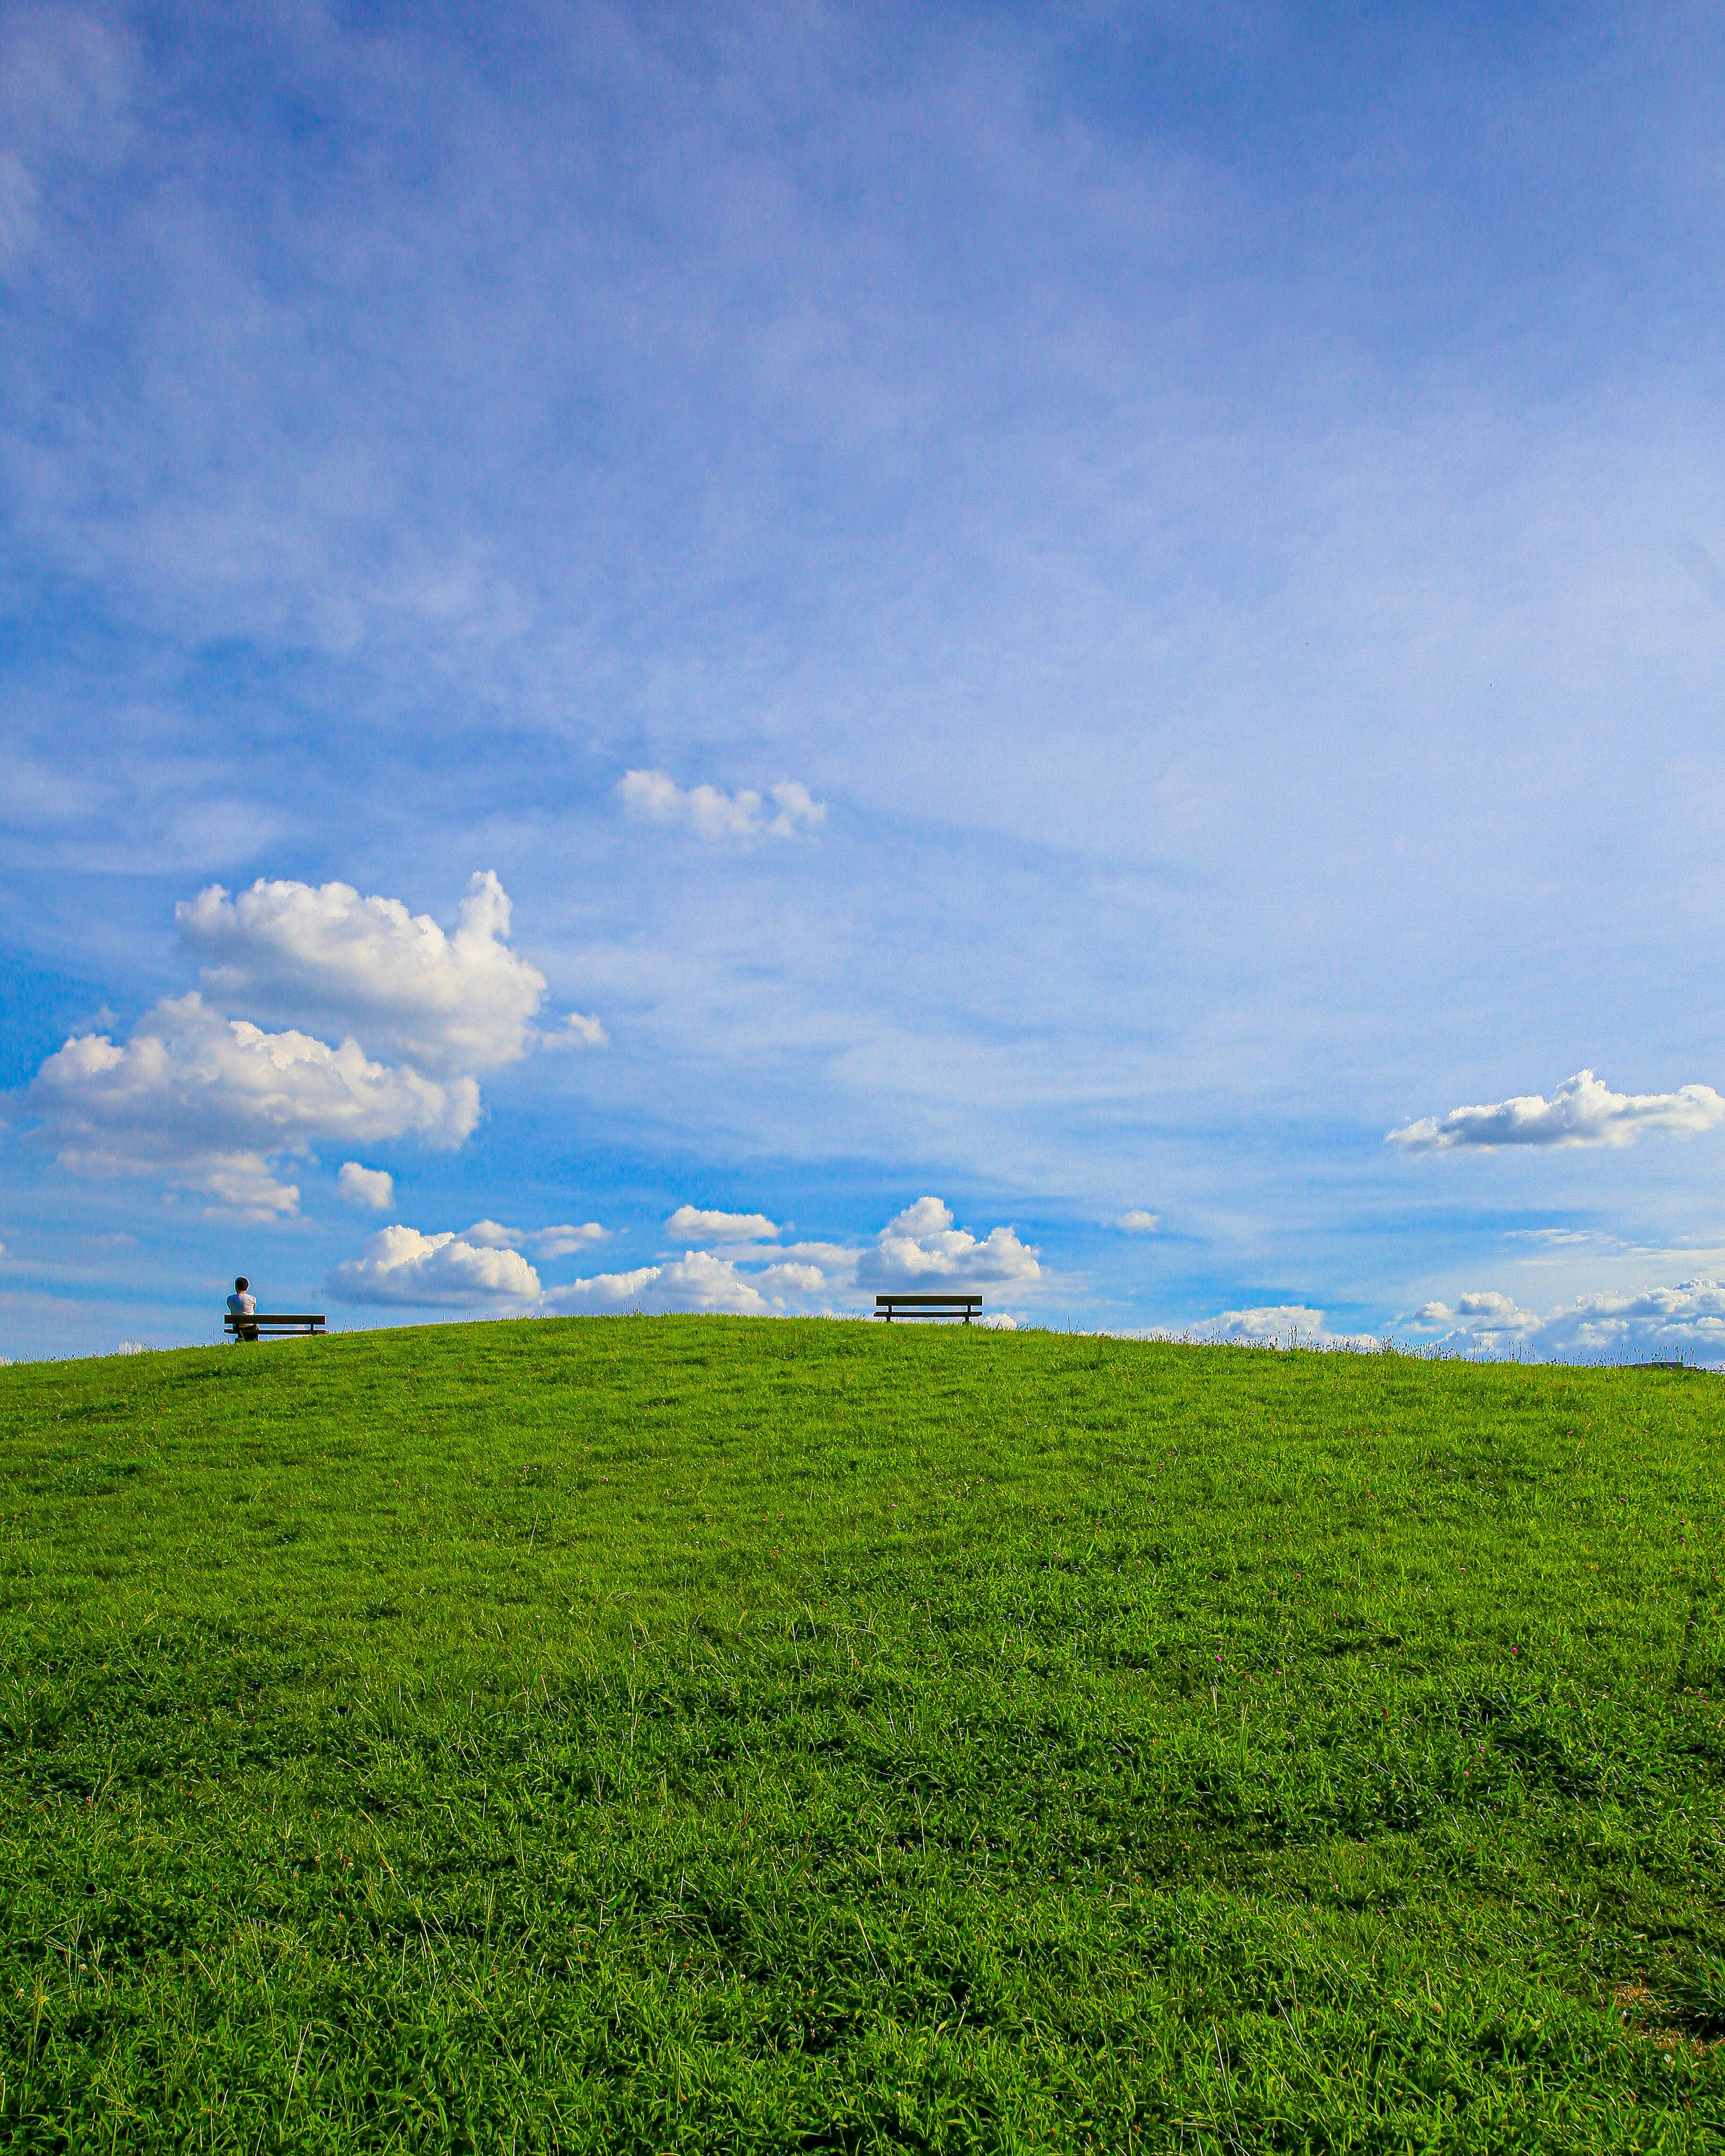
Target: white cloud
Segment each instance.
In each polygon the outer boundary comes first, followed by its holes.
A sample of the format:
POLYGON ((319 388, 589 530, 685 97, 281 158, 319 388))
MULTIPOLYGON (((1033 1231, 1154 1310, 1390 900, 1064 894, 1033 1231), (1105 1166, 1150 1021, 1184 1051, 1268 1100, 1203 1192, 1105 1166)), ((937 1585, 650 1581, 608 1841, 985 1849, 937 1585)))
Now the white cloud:
POLYGON ((810 834, 826 819, 826 805, 814 800, 804 785, 788 780, 769 789, 776 814, 767 815, 761 794, 749 788, 730 795, 706 783, 685 791, 661 771, 629 770, 620 783, 619 789, 627 813, 640 819, 684 827, 708 840, 730 839, 750 846, 763 837, 789 839, 810 834))
POLYGON ((1152 1327, 1132 1337, 1269 1348, 1312 1348, 1364 1350, 1381 1345, 1371 1335, 1337 1333, 1327 1329, 1323 1310, 1304 1305, 1261 1306, 1226 1312, 1178 1332, 1165 1327, 1152 1327))
POLYGON ((952 1210, 935 1197, 925 1196, 889 1223, 879 1234, 875 1248, 860 1259, 855 1277, 861 1286, 879 1289, 946 1283, 972 1285, 992 1281, 1027 1283, 1041 1276, 1034 1249, 1022 1244, 1011 1226, 997 1226, 981 1242, 968 1231, 954 1228, 952 1210))
POLYGON ((326 1293, 348 1302, 416 1306, 471 1307, 503 1304, 534 1305, 541 1300, 541 1281, 533 1269, 516 1250, 480 1245, 451 1232, 429 1235, 398 1224, 386 1228, 367 1241, 359 1257, 333 1268, 326 1279, 326 1293))
POLYGON ((498 1249, 529 1248, 540 1258, 557 1258, 605 1240, 606 1231, 597 1221, 581 1224, 562 1224, 538 1230, 521 1230, 486 1219, 462 1231, 462 1239, 477 1246, 498 1249))
POLYGON ((546 1260, 561 1257, 604 1240, 607 1232, 598 1221, 583 1224, 562 1224, 535 1232, 527 1240, 538 1256, 546 1260))
POLYGON ((1549 1101, 1540 1096, 1517 1096, 1497 1104, 1456 1107, 1440 1121, 1429 1116, 1389 1132, 1388 1139, 1409 1152, 1510 1147, 1623 1146, 1649 1130, 1695 1134, 1725 1122, 1725 1097, 1707 1085, 1688 1085, 1672 1093, 1632 1096, 1614 1093, 1589 1070, 1582 1070, 1560 1086, 1549 1101))
POLYGON ((339 1173, 337 1186, 340 1196, 348 1203, 380 1211, 389 1209, 393 1205, 395 1198, 393 1178, 388 1171, 368 1169, 355 1160, 343 1163, 339 1173))
POLYGON ((160 1173, 170 1182, 208 1192, 223 1207, 259 1217, 295 1210, 298 1190, 276 1181, 265 1166, 269 1155, 304 1155, 320 1140, 362 1143, 413 1134, 435 1146, 456 1146, 471 1132, 480 1112, 477 1086, 470 1077, 443 1082, 370 1060, 351 1038, 335 1048, 296 1030, 270 1034, 247 1021, 226 1019, 194 993, 157 1004, 121 1047, 105 1034, 75 1036, 42 1065, 25 1101, 63 1165, 87 1174, 160 1173))
POLYGON ((732 1243, 747 1243, 769 1240, 779 1235, 778 1227, 762 1214, 738 1214, 699 1209, 684 1204, 670 1216, 665 1225, 673 1235, 685 1238, 705 1237, 732 1243))
POLYGON ((141 1354, 149 1352, 146 1342, 132 1340, 122 1340, 117 1343, 115 1351, 116 1355, 126 1356, 141 1354))
POLYGON ((1154 1233, 1160 1226, 1159 1214, 1135 1208, 1124 1213, 1115 1222, 1117 1228, 1132 1233, 1154 1233))
POLYGON ((951 1212, 937 1199, 926 1198, 888 1224, 870 1250, 819 1242, 773 1248, 768 1240, 780 1231, 767 1216, 679 1208, 668 1224, 675 1229, 724 1237, 731 1250, 685 1248, 680 1258, 593 1276, 545 1291, 519 1254, 528 1249, 542 1258, 562 1255, 603 1240, 606 1232, 597 1222, 526 1231, 487 1218, 452 1235, 426 1237, 408 1228, 393 1227, 367 1244, 361 1259, 330 1274, 329 1292, 370 1301, 471 1303, 474 1269, 485 1262, 521 1265, 494 1297, 547 1312, 685 1312, 770 1316, 819 1310, 865 1285, 1004 1281, 1028 1285, 1041 1276, 1035 1256, 1009 1228, 996 1228, 984 1240, 952 1227, 951 1212), (454 1270, 455 1276, 446 1295, 429 1293, 454 1270))
POLYGON ((1543 1315, 1519 1306, 1512 1297, 1495 1291, 1474 1291, 1460 1296, 1453 1306, 1440 1301, 1430 1302, 1419 1312, 1414 1325, 1420 1332, 1439 1332, 1439 1346, 1488 1354, 1522 1352, 1550 1359, 1644 1360, 1677 1358, 1725 1363, 1725 1285, 1702 1277, 1673 1286, 1649 1287, 1624 1294, 1592 1294, 1543 1315))
POLYGON ((1214 1319, 1193 1328, 1194 1336, 1212 1341, 1258 1345, 1314 1343, 1329 1341, 1322 1310, 1306 1306, 1275 1306, 1225 1312, 1214 1319))
MULTIPOLYGON (((351 886, 260 880, 235 899, 214 885, 176 911, 185 942, 208 958, 207 981, 263 1013, 338 1019, 347 1029, 336 1046, 295 1027, 274 1033, 247 1019, 228 1018, 197 993, 162 1001, 119 1046, 105 1030, 76 1035, 43 1064, 25 1098, 39 1138, 73 1171, 88 1174, 151 1173, 210 1198, 211 1210, 261 1220, 295 1214, 300 1189, 280 1173, 282 1158, 306 1158, 319 1142, 353 1147, 412 1136, 435 1147, 458 1147, 476 1127, 480 1107, 476 1072, 523 1054, 544 988, 543 978, 507 947, 511 903, 494 874, 474 876, 453 935, 393 900, 361 897, 351 886), (370 1052, 384 1045, 403 1059, 393 1066, 370 1052)), ((385 1211, 395 1202, 392 1177, 349 1159, 337 1179, 343 1200, 385 1211)), ((572 1037, 603 1037, 597 1022, 571 1015, 572 1037)))
POLYGON ((609 1036, 598 1016, 572 1012, 567 1013, 560 1028, 539 1035, 540 1045, 548 1049, 568 1048, 579 1049, 604 1048, 609 1045, 609 1036))
POLYGON ((485 1219, 460 1231, 460 1240, 475 1247, 494 1249, 511 1249, 518 1246, 523 1240, 522 1233, 485 1219))
POLYGON ((210 990, 277 1020, 339 1027, 376 1053, 389 1053, 424 1070, 440 1074, 475 1073, 517 1060, 525 1053, 547 985, 542 976, 508 947, 511 903, 494 873, 475 874, 450 936, 428 915, 411 916, 400 900, 362 896, 350 886, 261 880, 234 898, 217 884, 175 909, 182 938, 203 959, 210 990))
POLYGON ((553 1291, 545 1299, 547 1308, 628 1311, 724 1312, 750 1315, 771 1315, 770 1306, 761 1289, 730 1262, 706 1252, 691 1250, 678 1261, 591 1277, 553 1291))
POLYGON ((263 1222, 297 1214, 300 1195, 298 1185, 280 1182, 262 1155, 253 1152, 193 1158, 169 1171, 168 1180, 203 1192, 215 1202, 205 1208, 206 1217, 232 1217, 251 1222, 263 1222))

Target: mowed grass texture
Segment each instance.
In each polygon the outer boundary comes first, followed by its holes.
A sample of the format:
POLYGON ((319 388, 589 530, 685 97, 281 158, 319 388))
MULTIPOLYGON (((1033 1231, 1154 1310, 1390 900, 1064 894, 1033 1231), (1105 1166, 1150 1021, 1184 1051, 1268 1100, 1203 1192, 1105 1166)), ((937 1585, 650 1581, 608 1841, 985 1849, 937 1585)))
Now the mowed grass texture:
POLYGON ((1707 1377, 1214 1349, 853 1323, 637 1318, 456 1327, 0 1370, 0 2138, 8 2148, 785 2149, 1681 2150, 1725 2148, 1725 1640, 1719 1572, 1724 1385, 1707 1377))

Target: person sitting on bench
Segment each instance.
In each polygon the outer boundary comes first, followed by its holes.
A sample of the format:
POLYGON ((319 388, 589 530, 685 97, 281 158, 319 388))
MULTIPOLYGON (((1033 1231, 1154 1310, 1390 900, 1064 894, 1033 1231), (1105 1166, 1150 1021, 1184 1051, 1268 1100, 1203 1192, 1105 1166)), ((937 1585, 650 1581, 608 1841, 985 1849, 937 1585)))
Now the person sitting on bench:
MULTIPOLYGON (((250 1292, 249 1280, 244 1276, 235 1278, 234 1292, 227 1298, 227 1309, 238 1318, 253 1317, 256 1310, 256 1299, 250 1292)), ((241 1326, 235 1328, 235 1338, 256 1342, 259 1337, 256 1327, 241 1326)))

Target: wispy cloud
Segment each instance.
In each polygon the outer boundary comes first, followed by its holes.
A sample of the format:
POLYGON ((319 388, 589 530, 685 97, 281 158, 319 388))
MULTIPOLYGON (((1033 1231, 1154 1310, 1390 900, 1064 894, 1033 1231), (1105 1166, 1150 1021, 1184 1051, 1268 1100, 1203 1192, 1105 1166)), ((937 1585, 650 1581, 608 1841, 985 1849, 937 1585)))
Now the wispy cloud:
MULTIPOLYGON (((210 1009, 447 1084, 479 1078, 498 1139, 436 1220, 599 1206, 542 1197, 550 1163, 605 1161, 607 1190, 731 1193, 738 1160, 773 1158, 775 1202, 860 1255, 781 1258, 852 1281, 891 1189, 1000 1189, 999 1219, 1071 1205, 1042 1263, 1078 1250, 1108 1309, 1235 1306, 1292 1276, 1316 1305, 1407 1272, 1386 1227, 1418 1142, 1337 1171, 1346 1101, 1461 1157, 1427 1077, 1439 1013, 1450 1068, 1485 1069, 1506 1040, 1548 1078, 1586 1010, 1609 1070, 1697 1071, 1724 851, 1706 768, 1722 659, 1717 114, 1721 14, 1554 13, 1538 37, 1500 37, 1487 11, 1400 13, 1364 47, 1337 10, 1280 8, 1270 38, 1215 34, 1216 9, 1117 10, 1102 67, 1088 11, 732 9, 716 44, 701 11, 345 9, 182 10, 161 37, 140 11, 80 1, 0 11, 0 475, 8 544, 0 841, 6 964, 136 1011, 177 990, 146 896, 283 874, 398 898, 454 941, 454 912, 421 880, 493 862, 516 901, 521 964, 560 988, 524 1016, 525 973, 490 962, 473 1017, 434 996, 346 1015, 353 972, 320 930, 318 986, 272 986, 295 921, 267 921, 199 959, 244 970, 251 988, 202 984, 210 1009), (1153 1188, 1183 1247, 1111 1228, 1122 1188, 1153 1188), (1289 89, 1301 124, 1238 129, 1289 89), (650 783, 633 817, 614 787, 627 767, 650 783), (536 1036, 558 1054, 493 1064, 536 1036)), ((269 1207, 332 1183, 250 1127, 197 1171, 269 1207)), ((1620 1157, 1579 1137, 1560 1155, 1563 1202, 1627 1233, 1620 1157)), ((1645 1145, 1635 1233, 1707 1233, 1710 1178, 1660 1174, 1645 1145)), ((13 1028, 16 1081, 64 1039, 13 1028)), ((314 1142, 332 1165, 374 1143, 329 1129, 314 1142)), ((189 1173, 181 1140, 131 1149, 189 1173)))
POLYGON ((606 1239, 606 1231, 598 1221, 579 1224, 561 1224, 543 1229, 522 1230, 486 1219, 462 1231, 463 1240, 475 1245, 501 1249, 526 1249, 542 1259, 552 1259, 595 1245, 606 1239))
POLYGON ((1709 1086, 1692 1084, 1666 1094, 1627 1095, 1613 1092, 1589 1070, 1582 1070, 1561 1086, 1549 1100, 1541 1096, 1515 1096, 1495 1104, 1458 1107, 1440 1120, 1428 1117, 1390 1132, 1387 1141, 1413 1152, 1476 1148, 1624 1146, 1651 1131, 1689 1135, 1712 1129, 1725 1121, 1725 1097, 1709 1086))
POLYGON ((1121 1229, 1131 1233, 1154 1233, 1160 1228, 1160 1217, 1157 1214, 1140 1209, 1132 1209, 1121 1214, 1114 1224, 1121 1229))
POLYGON ((609 1046, 609 1035, 598 1016, 572 1011, 567 1014, 560 1026, 539 1034, 539 1045, 547 1048, 598 1049, 609 1046))

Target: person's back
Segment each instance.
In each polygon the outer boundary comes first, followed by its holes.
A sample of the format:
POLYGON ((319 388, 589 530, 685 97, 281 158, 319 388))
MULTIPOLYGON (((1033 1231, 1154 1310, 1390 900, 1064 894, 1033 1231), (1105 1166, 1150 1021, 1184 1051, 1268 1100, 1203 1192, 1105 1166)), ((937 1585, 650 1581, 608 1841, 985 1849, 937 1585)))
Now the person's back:
MULTIPOLYGON (((244 1276, 235 1279, 234 1291, 227 1297, 227 1309, 237 1318, 249 1318, 255 1315, 256 1299, 249 1291, 249 1280, 244 1276)), ((235 1328, 236 1337, 253 1341, 259 1337, 255 1327, 240 1326, 235 1328)))

